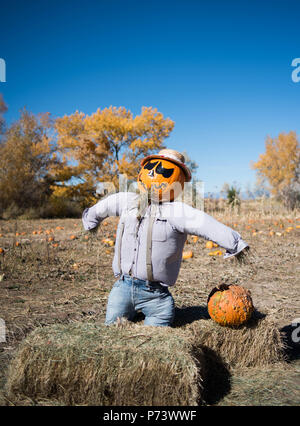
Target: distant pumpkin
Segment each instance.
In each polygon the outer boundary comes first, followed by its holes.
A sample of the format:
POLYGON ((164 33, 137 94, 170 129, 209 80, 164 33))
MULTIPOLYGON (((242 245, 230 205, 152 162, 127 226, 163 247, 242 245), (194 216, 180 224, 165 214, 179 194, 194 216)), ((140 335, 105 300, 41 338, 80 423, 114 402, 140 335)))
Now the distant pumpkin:
POLYGON ((208 255, 210 256, 222 256, 223 254, 224 253, 220 250, 216 250, 212 252, 209 252, 208 255))
POLYGON ((114 244, 114 241, 108 238, 104 239, 101 241, 105 244, 103 245, 110 246, 112 246, 110 247, 114 246, 115 242, 114 244))
POLYGON ((182 257, 183 260, 185 260, 193 257, 193 251, 191 250, 187 251, 184 251, 182 257))
POLYGON ((249 320, 254 309, 250 291, 242 287, 243 286, 222 284, 212 290, 208 298, 208 312, 211 318, 219 324, 223 326, 237 326, 245 323, 249 320))

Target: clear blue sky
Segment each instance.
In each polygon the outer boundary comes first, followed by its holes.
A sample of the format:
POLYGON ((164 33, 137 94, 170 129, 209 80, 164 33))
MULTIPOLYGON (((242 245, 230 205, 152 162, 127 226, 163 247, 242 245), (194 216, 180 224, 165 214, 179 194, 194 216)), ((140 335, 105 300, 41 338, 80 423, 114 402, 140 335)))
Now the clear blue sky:
POLYGON ((9 107, 6 118, 9 123, 18 118, 20 109, 25 106, 34 113, 50 111, 55 118, 79 110, 89 114, 108 106, 124 106, 139 115, 142 106, 153 106, 175 122, 175 128, 166 143, 168 147, 187 151, 199 165, 197 177, 205 181, 205 192, 219 190, 223 183, 237 181, 244 185, 255 182, 255 174, 248 165, 264 151, 264 142, 267 135, 275 136, 280 132, 294 130, 300 135, 300 84, 292 81, 292 60, 300 56, 300 2, 287 0, 250 1, 150 0, 84 0, 0 0, 0 58, 5 59, 7 68, 6 83, 0 83, 0 90, 9 107))

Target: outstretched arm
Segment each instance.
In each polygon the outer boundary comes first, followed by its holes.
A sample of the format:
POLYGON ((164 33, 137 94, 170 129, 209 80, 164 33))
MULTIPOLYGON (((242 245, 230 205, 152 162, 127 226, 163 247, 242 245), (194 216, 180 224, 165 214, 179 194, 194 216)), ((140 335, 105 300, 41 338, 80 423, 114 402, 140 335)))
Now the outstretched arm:
POLYGON ((100 201, 90 208, 86 208, 83 212, 82 218, 84 229, 93 232, 95 232, 102 221, 106 218, 110 216, 120 216, 123 210, 127 207, 128 203, 128 199, 132 196, 130 193, 117 193, 109 196, 100 201))
POLYGON ((226 249, 225 258, 238 255, 241 251, 250 246, 242 239, 240 234, 229 227, 221 223, 201 210, 199 210, 182 203, 178 203, 178 206, 175 210, 174 218, 169 218, 171 222, 179 232, 183 232, 189 234, 196 235, 212 241, 216 243, 220 246, 226 249))

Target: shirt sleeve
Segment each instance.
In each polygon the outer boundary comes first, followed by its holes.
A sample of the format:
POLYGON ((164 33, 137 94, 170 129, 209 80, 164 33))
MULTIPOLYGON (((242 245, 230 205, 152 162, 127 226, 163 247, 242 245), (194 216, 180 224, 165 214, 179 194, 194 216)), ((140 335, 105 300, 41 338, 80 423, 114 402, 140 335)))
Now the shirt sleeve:
POLYGON ((90 230, 95 228, 106 218, 110 216, 120 216, 128 204, 128 198, 130 197, 130 193, 115 193, 101 200, 93 206, 89 208, 86 208, 83 212, 82 219, 83 225, 85 230, 90 230))
POLYGON ((170 220, 171 224, 180 232, 199 236, 216 243, 227 250, 223 258, 227 258, 236 255, 249 245, 242 239, 240 234, 229 227, 223 224, 204 212, 183 203, 178 203, 170 220))

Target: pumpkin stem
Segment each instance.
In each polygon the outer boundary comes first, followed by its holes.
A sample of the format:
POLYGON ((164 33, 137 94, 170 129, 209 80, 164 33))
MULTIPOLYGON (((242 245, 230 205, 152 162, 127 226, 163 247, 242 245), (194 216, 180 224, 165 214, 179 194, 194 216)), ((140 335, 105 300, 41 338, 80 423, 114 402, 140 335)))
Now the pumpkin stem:
POLYGON ((207 302, 208 303, 210 299, 213 295, 214 294, 219 291, 223 291, 228 290, 231 284, 226 284, 224 283, 219 285, 214 288, 213 288, 208 297, 207 302))

